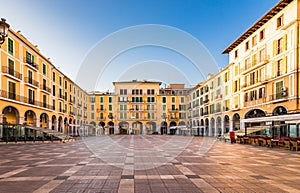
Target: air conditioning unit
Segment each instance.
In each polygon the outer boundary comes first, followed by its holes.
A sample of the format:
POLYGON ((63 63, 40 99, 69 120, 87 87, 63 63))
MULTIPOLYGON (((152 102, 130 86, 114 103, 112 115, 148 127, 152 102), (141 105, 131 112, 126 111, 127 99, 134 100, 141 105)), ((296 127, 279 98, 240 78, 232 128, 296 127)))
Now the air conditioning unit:
POLYGON ((286 87, 282 87, 281 90, 282 92, 286 92, 287 90, 287 88, 286 87))
POLYGON ((281 96, 287 96, 287 92, 283 91, 281 92, 281 96))

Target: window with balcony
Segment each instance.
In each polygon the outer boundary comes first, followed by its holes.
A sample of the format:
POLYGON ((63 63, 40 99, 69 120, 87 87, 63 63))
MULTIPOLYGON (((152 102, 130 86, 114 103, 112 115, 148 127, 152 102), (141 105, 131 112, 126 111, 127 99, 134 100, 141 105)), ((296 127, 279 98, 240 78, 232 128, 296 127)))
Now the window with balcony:
POLYGON ((54 99, 52 100, 53 110, 57 109, 56 108, 56 100, 54 99))
POLYGON ((9 82, 8 93, 8 98, 11 99, 16 100, 16 83, 9 81, 8 84, 9 82))
POLYGON ((29 65, 34 65, 34 56, 30 53, 27 51, 26 52, 26 63, 31 64, 29 65))
POLYGON ((34 90, 30 89, 28 89, 28 103, 30 104, 34 104, 35 98, 35 94, 34 90))
POLYGON ((14 61, 10 59, 8 59, 8 74, 13 75, 11 76, 15 76, 15 70, 14 61))
POLYGON ((32 71, 28 70, 28 83, 33 84, 33 75, 32 71))
POLYGON ((258 96, 259 99, 264 98, 265 98, 265 87, 261 87, 263 88, 259 88, 258 93, 259 93, 258 96))
POLYGON ((44 105, 42 105, 45 109, 47 106, 47 95, 43 95, 42 98, 42 104, 44 105))

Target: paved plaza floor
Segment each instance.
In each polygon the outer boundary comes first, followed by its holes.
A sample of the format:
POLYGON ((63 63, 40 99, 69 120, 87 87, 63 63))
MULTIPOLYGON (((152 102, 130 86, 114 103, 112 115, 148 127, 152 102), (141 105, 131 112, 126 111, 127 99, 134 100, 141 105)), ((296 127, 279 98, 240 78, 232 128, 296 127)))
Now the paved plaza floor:
POLYGON ((144 193, 151 192, 155 193, 164 192, 250 192, 300 192, 300 153, 293 151, 221 142, 211 138, 181 136, 177 137, 156 135, 132 136, 125 136, 118 135, 109 137, 94 137, 84 138, 67 143, 33 144, 10 144, 0 145, 0 193, 18 192, 54 192, 58 193, 67 192, 140 192, 144 193))

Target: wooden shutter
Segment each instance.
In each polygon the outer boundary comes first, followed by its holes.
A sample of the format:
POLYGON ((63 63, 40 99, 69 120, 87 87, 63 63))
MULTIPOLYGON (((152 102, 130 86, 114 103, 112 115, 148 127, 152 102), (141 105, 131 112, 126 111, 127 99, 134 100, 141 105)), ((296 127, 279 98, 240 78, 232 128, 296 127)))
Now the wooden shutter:
POLYGON ((273 43, 273 55, 274 57, 277 53, 277 40, 274 40, 273 43))

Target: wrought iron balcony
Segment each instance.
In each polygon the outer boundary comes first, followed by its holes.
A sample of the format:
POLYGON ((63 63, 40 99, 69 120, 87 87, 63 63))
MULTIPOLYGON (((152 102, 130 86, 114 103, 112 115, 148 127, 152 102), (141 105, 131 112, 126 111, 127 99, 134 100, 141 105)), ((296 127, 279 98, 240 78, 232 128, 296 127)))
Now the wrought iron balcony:
POLYGON ((10 75, 16 77, 16 78, 21 80, 22 78, 22 74, 16 71, 12 68, 8 68, 7 66, 2 66, 2 72, 10 75))

